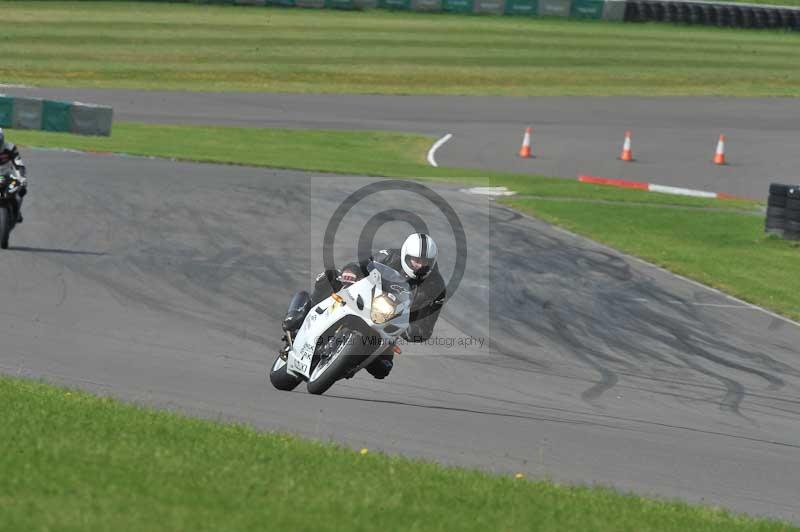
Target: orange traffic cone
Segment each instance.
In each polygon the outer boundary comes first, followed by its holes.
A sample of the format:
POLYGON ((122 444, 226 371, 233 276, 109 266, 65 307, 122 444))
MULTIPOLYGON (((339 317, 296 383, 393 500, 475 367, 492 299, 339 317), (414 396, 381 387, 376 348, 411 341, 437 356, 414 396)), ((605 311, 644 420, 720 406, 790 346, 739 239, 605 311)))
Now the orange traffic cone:
POLYGON ((721 134, 718 141, 713 163, 717 165, 726 165, 725 156, 725 142, 726 138, 724 134, 721 134))
POLYGON ((632 149, 631 144, 632 133, 629 129, 625 134, 625 138, 622 150, 619 159, 622 161, 633 161, 632 149))
POLYGON ((523 158, 532 158, 531 145, 531 140, 532 128, 528 127, 525 131, 522 145, 519 152, 519 156, 523 158))

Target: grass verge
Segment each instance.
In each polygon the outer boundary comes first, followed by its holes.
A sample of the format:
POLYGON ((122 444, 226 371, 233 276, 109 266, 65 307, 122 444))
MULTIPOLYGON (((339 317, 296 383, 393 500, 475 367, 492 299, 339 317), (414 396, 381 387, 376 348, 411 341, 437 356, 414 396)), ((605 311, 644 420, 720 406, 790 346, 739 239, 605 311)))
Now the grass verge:
POLYGON ((256 530, 476 530, 518 530, 755 531, 791 530, 787 524, 736 516, 720 510, 619 494, 609 489, 559 486, 545 481, 533 482, 372 453, 362 454, 337 446, 315 443, 280 434, 261 433, 241 425, 222 424, 146 409, 34 382, 0 377, 0 425, 7 430, 0 431, 0 528, 8 530, 256 530))
POLYGON ((243 128, 216 126, 181 126, 128 123, 115 123, 112 137, 94 137, 37 131, 9 130, 8 136, 21 146, 117 152, 194 161, 328 172, 345 174, 447 180, 460 182, 485 184, 487 179, 497 186, 507 186, 521 194, 551 197, 561 197, 610 201, 644 202, 674 205, 752 210, 757 204, 751 201, 728 201, 723 203, 715 200, 646 193, 639 191, 584 184, 559 178, 486 172, 482 170, 443 168, 434 168, 428 165, 424 156, 435 138, 422 135, 389 132, 243 128), (219 150, 220 139, 225 139, 225 150, 219 150))
POLYGON ((426 168, 425 156, 432 141, 427 136, 387 132, 244 128, 216 126, 181 126, 128 123, 115 123, 111 137, 82 136, 38 131, 9 130, 8 136, 21 146, 53 147, 92 151, 106 151, 193 161, 307 170, 359 175, 388 176, 389 169, 400 174, 413 175, 426 168))
POLYGON ((800 92, 800 34, 783 31, 744 31, 735 29, 516 17, 492 17, 376 11, 360 12, 233 6, 115 2, 0 1, 5 22, 0 78, 3 82, 55 86, 192 90, 412 94, 571 95, 653 95, 799 96, 800 92))

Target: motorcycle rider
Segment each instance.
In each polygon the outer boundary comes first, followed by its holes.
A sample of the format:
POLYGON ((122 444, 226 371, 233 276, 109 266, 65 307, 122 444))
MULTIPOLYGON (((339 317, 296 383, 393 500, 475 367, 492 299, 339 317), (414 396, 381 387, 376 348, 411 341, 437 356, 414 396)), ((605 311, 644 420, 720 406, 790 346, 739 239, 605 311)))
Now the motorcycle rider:
MULTIPOLYGON (((341 272, 329 269, 317 276, 309 310, 335 292, 356 282, 368 274, 367 267, 370 262, 378 262, 404 273, 412 291, 412 303, 409 321, 410 325, 402 337, 410 342, 426 342, 431 336, 446 296, 446 286, 437 266, 437 245, 429 235, 422 233, 414 233, 407 237, 401 248, 382 249, 375 256, 359 263, 354 262, 343 267, 341 272)), ((389 348, 366 367, 367 371, 377 379, 384 379, 393 368, 394 352, 389 348)))
POLYGON ((23 223, 23 218, 21 213, 23 200, 27 192, 27 187, 26 168, 22 160, 17 148, 13 143, 6 141, 4 131, 0 127, 0 175, 11 175, 13 170, 17 170, 20 176, 18 180, 20 184, 20 189, 18 193, 18 218, 16 223, 23 223))

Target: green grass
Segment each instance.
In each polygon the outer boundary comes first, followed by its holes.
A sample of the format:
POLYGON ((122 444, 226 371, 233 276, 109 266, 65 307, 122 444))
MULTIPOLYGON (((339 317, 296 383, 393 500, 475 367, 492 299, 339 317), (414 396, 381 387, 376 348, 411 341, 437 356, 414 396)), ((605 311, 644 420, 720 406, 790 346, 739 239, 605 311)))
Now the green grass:
POLYGON ((608 489, 559 486, 550 482, 522 480, 373 453, 362 454, 341 447, 307 441, 284 435, 258 432, 244 426, 210 422, 123 404, 113 400, 28 381, 0 377, 0 494, 0 530, 224 530, 407 531, 412 530, 473 531, 500 530, 665 531, 768 531, 791 530, 787 524, 732 515, 722 510, 624 495, 608 489))
POLYGON ((2 82, 54 86, 202 90, 414 94, 570 95, 688 95, 793 96, 800 94, 800 33, 645 24, 620 24, 607 22, 433 14, 292 9, 177 4, 2 1, 4 59, 0 67, 2 82))
POLYGON ((425 168, 426 153, 433 141, 426 136, 387 132, 244 128, 213 126, 181 126, 128 123, 114 123, 112 137, 95 137, 36 131, 8 130, 8 137, 21 146, 56 147, 83 150, 106 151, 197 161, 366 175, 386 176, 391 172, 414 174, 425 168), (220 139, 224 139, 224 150, 220 149, 220 139))

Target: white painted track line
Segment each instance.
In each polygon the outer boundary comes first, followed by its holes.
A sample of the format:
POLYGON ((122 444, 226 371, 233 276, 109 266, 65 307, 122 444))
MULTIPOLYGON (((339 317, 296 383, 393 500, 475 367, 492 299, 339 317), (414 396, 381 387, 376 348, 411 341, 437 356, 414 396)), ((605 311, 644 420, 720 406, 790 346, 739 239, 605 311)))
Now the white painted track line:
POLYGON ((435 154, 438 149, 452 138, 454 136, 449 133, 439 139, 432 145, 427 154, 427 160, 432 167, 439 167, 435 159, 435 154))

